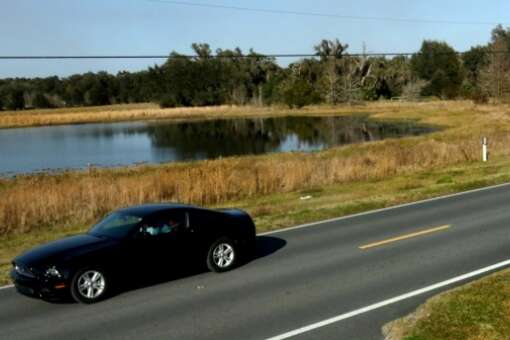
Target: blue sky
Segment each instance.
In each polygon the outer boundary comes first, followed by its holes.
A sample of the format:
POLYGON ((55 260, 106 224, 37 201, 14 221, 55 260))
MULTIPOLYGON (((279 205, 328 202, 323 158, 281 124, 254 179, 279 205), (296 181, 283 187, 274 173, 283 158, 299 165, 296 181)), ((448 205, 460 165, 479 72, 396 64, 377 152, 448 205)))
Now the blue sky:
MULTIPOLYGON (((369 52, 384 52, 417 51, 423 39, 434 39, 446 41, 458 50, 465 50, 474 45, 487 43, 493 25, 459 25, 412 23, 356 20, 236 11, 224 9, 201 8, 138 0, 2 0, 0 17, 0 55, 157 54, 167 54, 173 50, 184 53, 191 53, 190 46, 192 42, 207 42, 215 49, 241 47, 244 51, 252 47, 260 53, 312 53, 314 45, 323 38, 336 38, 350 45, 349 52, 360 52, 364 41, 369 52)), ((510 1, 426 0, 317 0, 313 1, 295 0, 192 0, 196 2, 232 6, 326 13, 355 16, 410 18, 503 23, 510 27, 510 18, 505 19, 504 13, 510 13, 510 1)), ((7 61, 0 60, 0 77, 66 75, 91 71, 105 70, 111 72, 122 70, 140 70, 156 62, 148 60, 7 61)))

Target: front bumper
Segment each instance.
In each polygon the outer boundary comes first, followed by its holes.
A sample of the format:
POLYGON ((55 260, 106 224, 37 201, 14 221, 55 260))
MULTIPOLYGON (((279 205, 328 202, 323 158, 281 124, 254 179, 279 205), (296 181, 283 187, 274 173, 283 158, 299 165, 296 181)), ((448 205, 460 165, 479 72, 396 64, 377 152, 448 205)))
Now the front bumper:
POLYGON ((10 275, 16 289, 20 293, 28 296, 53 300, 54 299, 59 299, 67 297, 69 294, 69 285, 63 280, 50 278, 28 277, 20 274, 16 270, 12 269, 10 275))

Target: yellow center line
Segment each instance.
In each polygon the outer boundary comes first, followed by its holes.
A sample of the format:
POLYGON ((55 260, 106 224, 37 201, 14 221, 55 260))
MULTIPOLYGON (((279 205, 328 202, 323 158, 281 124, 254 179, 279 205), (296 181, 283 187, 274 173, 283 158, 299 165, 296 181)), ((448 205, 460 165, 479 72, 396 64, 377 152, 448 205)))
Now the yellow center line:
POLYGON ((394 242, 411 238, 436 232, 444 230, 450 228, 450 225, 445 225, 437 227, 428 229, 400 236, 384 240, 360 246, 359 249, 363 250, 383 245, 394 242))

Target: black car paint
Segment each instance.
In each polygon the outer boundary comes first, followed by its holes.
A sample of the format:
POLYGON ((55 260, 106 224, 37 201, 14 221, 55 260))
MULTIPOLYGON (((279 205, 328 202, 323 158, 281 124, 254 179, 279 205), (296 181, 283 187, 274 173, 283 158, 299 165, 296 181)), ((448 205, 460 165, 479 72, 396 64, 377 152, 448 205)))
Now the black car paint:
POLYGON ((243 211, 235 209, 213 210, 184 205, 168 204, 156 204, 139 206, 118 210, 121 212, 142 217, 140 224, 169 215, 182 214, 186 217, 186 225, 166 238, 150 239, 141 239, 136 237, 135 230, 123 239, 99 236, 88 233, 65 238, 35 248, 14 259, 11 276, 16 286, 21 293, 49 298, 58 298, 69 293, 72 278, 78 270, 90 267, 101 267, 112 278, 117 279, 130 274, 134 270, 145 275, 150 275, 179 268, 183 266, 201 265, 211 243, 221 237, 227 237, 235 241, 246 256, 253 250, 255 243, 255 226, 249 215, 243 211), (54 265, 60 271, 61 277, 49 277, 45 275, 46 270, 54 265), (21 266, 32 273, 34 277, 29 277, 13 269, 16 265, 21 266), (65 288, 55 289, 57 285, 65 288))

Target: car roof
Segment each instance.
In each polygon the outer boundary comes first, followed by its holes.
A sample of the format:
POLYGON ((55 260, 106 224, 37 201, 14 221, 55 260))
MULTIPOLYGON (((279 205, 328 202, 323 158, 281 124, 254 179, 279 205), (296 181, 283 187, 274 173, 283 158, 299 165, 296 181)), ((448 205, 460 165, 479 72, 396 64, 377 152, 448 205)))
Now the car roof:
POLYGON ((117 210, 118 212, 126 214, 138 216, 143 218, 157 213, 164 212, 170 210, 186 208, 197 208, 191 205, 175 203, 166 203, 164 204, 146 204, 133 206, 124 208, 117 210))

